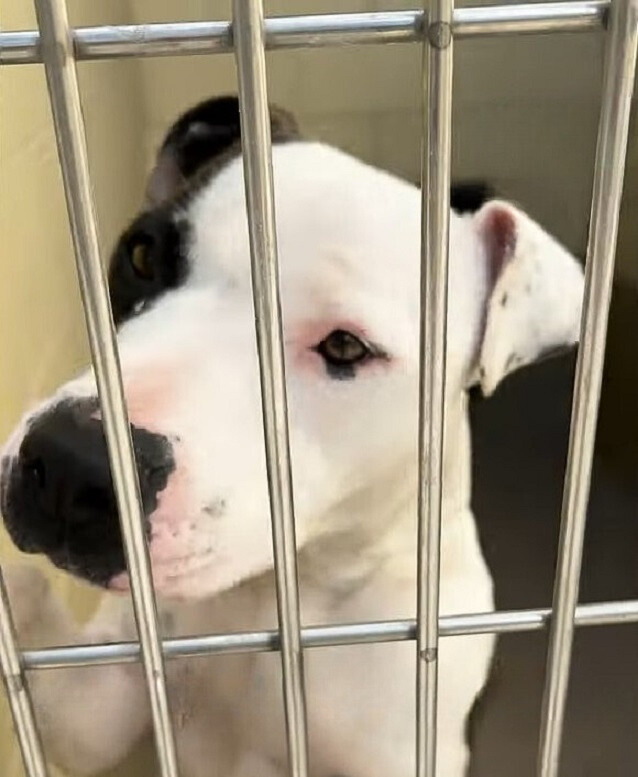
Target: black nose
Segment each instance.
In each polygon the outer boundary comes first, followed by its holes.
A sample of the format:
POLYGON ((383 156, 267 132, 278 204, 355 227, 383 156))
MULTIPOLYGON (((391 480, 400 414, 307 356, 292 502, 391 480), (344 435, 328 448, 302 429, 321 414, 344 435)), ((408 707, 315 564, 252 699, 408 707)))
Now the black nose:
MULTIPOLYGON (((125 563, 115 496, 112 484, 106 443, 102 425, 97 416, 96 402, 64 402, 35 420, 23 439, 16 462, 11 466, 3 501, 3 512, 7 528, 17 546, 26 552, 45 553, 55 564, 98 583, 106 583, 114 575, 124 570, 125 563)), ((136 427, 131 427, 145 517, 152 513, 174 467, 172 448, 166 437, 136 427)))

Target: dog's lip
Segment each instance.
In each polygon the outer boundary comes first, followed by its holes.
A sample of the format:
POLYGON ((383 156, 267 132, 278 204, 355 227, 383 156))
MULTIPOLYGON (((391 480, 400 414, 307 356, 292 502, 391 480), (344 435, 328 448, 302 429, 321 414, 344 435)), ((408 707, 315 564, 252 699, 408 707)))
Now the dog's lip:
MULTIPOLYGON (((214 554, 212 549, 202 553, 191 553, 181 556, 176 556, 172 558, 161 561, 152 560, 151 575, 154 578, 159 572, 168 579, 179 579, 187 575, 197 574, 208 567, 214 554), (172 574, 166 574, 166 569, 170 570, 171 566, 178 565, 184 562, 189 562, 194 560, 200 563, 198 563, 176 572, 172 574)), ((116 593, 122 593, 131 591, 130 578, 128 571, 124 571, 112 577, 107 584, 107 589, 116 593)))
POLYGON ((127 593, 130 589, 130 582, 128 572, 121 572, 111 578, 106 587, 110 591, 117 593, 127 593))

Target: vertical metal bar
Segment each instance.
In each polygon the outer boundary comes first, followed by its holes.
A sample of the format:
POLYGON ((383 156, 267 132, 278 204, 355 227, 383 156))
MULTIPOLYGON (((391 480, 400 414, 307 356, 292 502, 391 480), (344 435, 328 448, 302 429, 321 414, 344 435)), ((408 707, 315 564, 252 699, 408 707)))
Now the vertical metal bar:
POLYGON ((587 507, 605 350, 606 334, 612 286, 618 224, 622 193, 631 102, 634 82, 638 36, 638 0, 613 0, 607 35, 605 70, 596 156, 586 271, 584 307, 574 393, 568 456, 563 497, 558 563, 554 586, 553 609, 542 712, 538 765, 538 777, 554 777, 558 774, 561 739, 570 671, 575 613, 578 596, 587 507))
POLYGON ((436 765, 437 732, 439 582, 440 566, 440 530, 443 482, 444 404, 446 357, 447 287, 448 274, 453 52, 452 35, 453 0, 430 0, 426 3, 427 37, 423 52, 423 112, 421 185, 422 189, 421 297, 419 428, 417 655, 417 777, 434 777, 436 765))
POLYGON ((151 705, 161 777, 178 777, 177 762, 166 689, 164 668, 147 544, 145 538, 137 472, 131 440, 114 329, 105 279, 99 253, 96 221, 89 174, 85 135, 71 35, 64 0, 35 0, 35 5, 60 161, 91 350, 98 388, 129 572, 134 607, 151 705))
POLYGON ((308 772, 307 731, 303 663, 300 633, 299 598, 292 484, 289 442, 284 359, 282 339, 269 113, 267 91, 264 20, 262 0, 233 0, 233 30, 238 76, 243 157, 250 242, 252 281, 259 361, 267 471, 272 525, 281 650, 284 700, 290 769, 293 777, 306 777, 308 772))
POLYGON ((0 669, 4 682, 25 770, 27 777, 47 777, 48 773, 39 734, 36 726, 33 708, 23 666, 20 660, 16 634, 12 619, 8 597, 3 577, 0 569, 0 669))

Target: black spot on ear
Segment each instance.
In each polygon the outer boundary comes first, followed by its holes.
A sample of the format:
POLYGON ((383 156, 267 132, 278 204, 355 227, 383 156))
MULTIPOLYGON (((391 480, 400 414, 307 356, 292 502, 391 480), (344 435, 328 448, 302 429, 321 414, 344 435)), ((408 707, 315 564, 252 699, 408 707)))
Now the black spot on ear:
POLYGON ((117 326, 134 315, 167 291, 177 287, 186 279, 187 265, 185 250, 187 227, 185 223, 177 223, 170 210, 157 209, 140 214, 122 235, 113 253, 109 270, 109 290, 114 319, 117 326), (139 254, 143 254, 143 266, 140 270, 139 254))
MULTIPOLYGON (((209 99, 188 110, 169 129, 158 154, 156 166, 151 175, 147 191, 149 202, 159 203, 173 196, 205 169, 210 175, 230 158, 240 153, 240 121, 239 102, 237 96, 223 96, 209 99)), ((298 139, 300 135, 298 125, 292 114, 276 106, 270 106, 270 113, 272 142, 277 143, 298 139)))
POLYGON ((495 192, 491 185, 485 182, 471 181, 453 183, 451 187, 451 208, 461 214, 466 213, 473 213, 477 211, 488 201, 495 198, 495 192))

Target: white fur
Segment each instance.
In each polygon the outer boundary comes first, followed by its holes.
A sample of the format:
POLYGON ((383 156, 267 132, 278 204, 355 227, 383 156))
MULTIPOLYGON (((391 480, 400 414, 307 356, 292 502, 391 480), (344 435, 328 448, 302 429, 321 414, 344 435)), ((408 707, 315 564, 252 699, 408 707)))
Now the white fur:
MULTIPOLYGON (((273 150, 302 613, 304 625, 415 616, 416 447, 418 374, 420 195, 415 187, 320 144, 294 143, 273 150), (332 380, 311 347, 334 329, 355 327, 390 356, 361 368, 353 380, 332 380)), ((231 162, 180 214, 194 227, 190 252, 192 272, 184 287, 169 294, 122 328, 119 338, 127 399, 133 423, 167 435, 174 441, 177 467, 151 519, 153 571, 167 633, 184 634, 275 628, 271 543, 249 269, 249 255, 241 161, 231 162)), ((451 216, 448 345, 441 575, 441 614, 492 610, 492 583, 480 549, 470 505, 470 447, 466 390, 480 372, 487 393, 513 368, 536 357, 546 347, 577 340, 583 277, 574 260, 532 220, 505 202, 488 205, 474 217, 451 216), (487 208, 505 208, 515 226, 511 253, 493 290, 489 284, 489 243, 483 234, 487 208)), ((312 777, 401 777, 414 772, 415 644, 404 643, 306 651, 312 777)), ((286 759, 279 662, 274 655, 258 654, 169 663, 170 692, 184 777, 282 777, 286 759)), ((92 774, 119 762, 149 725, 140 667, 113 666, 34 675, 36 701, 48 745, 56 760, 80 773, 92 774)), ((439 777, 463 777, 469 759, 464 734, 465 719, 487 676, 494 637, 483 635, 442 640, 440 652, 439 777)), ((7 575, 19 623, 27 642, 121 639, 135 635, 126 599, 110 595, 88 628, 79 629, 50 597, 40 594, 35 605, 23 570, 7 575)), ((88 372, 52 398, 95 395, 94 381, 88 372)), ((24 423, 5 452, 14 456, 25 429, 24 423)))

